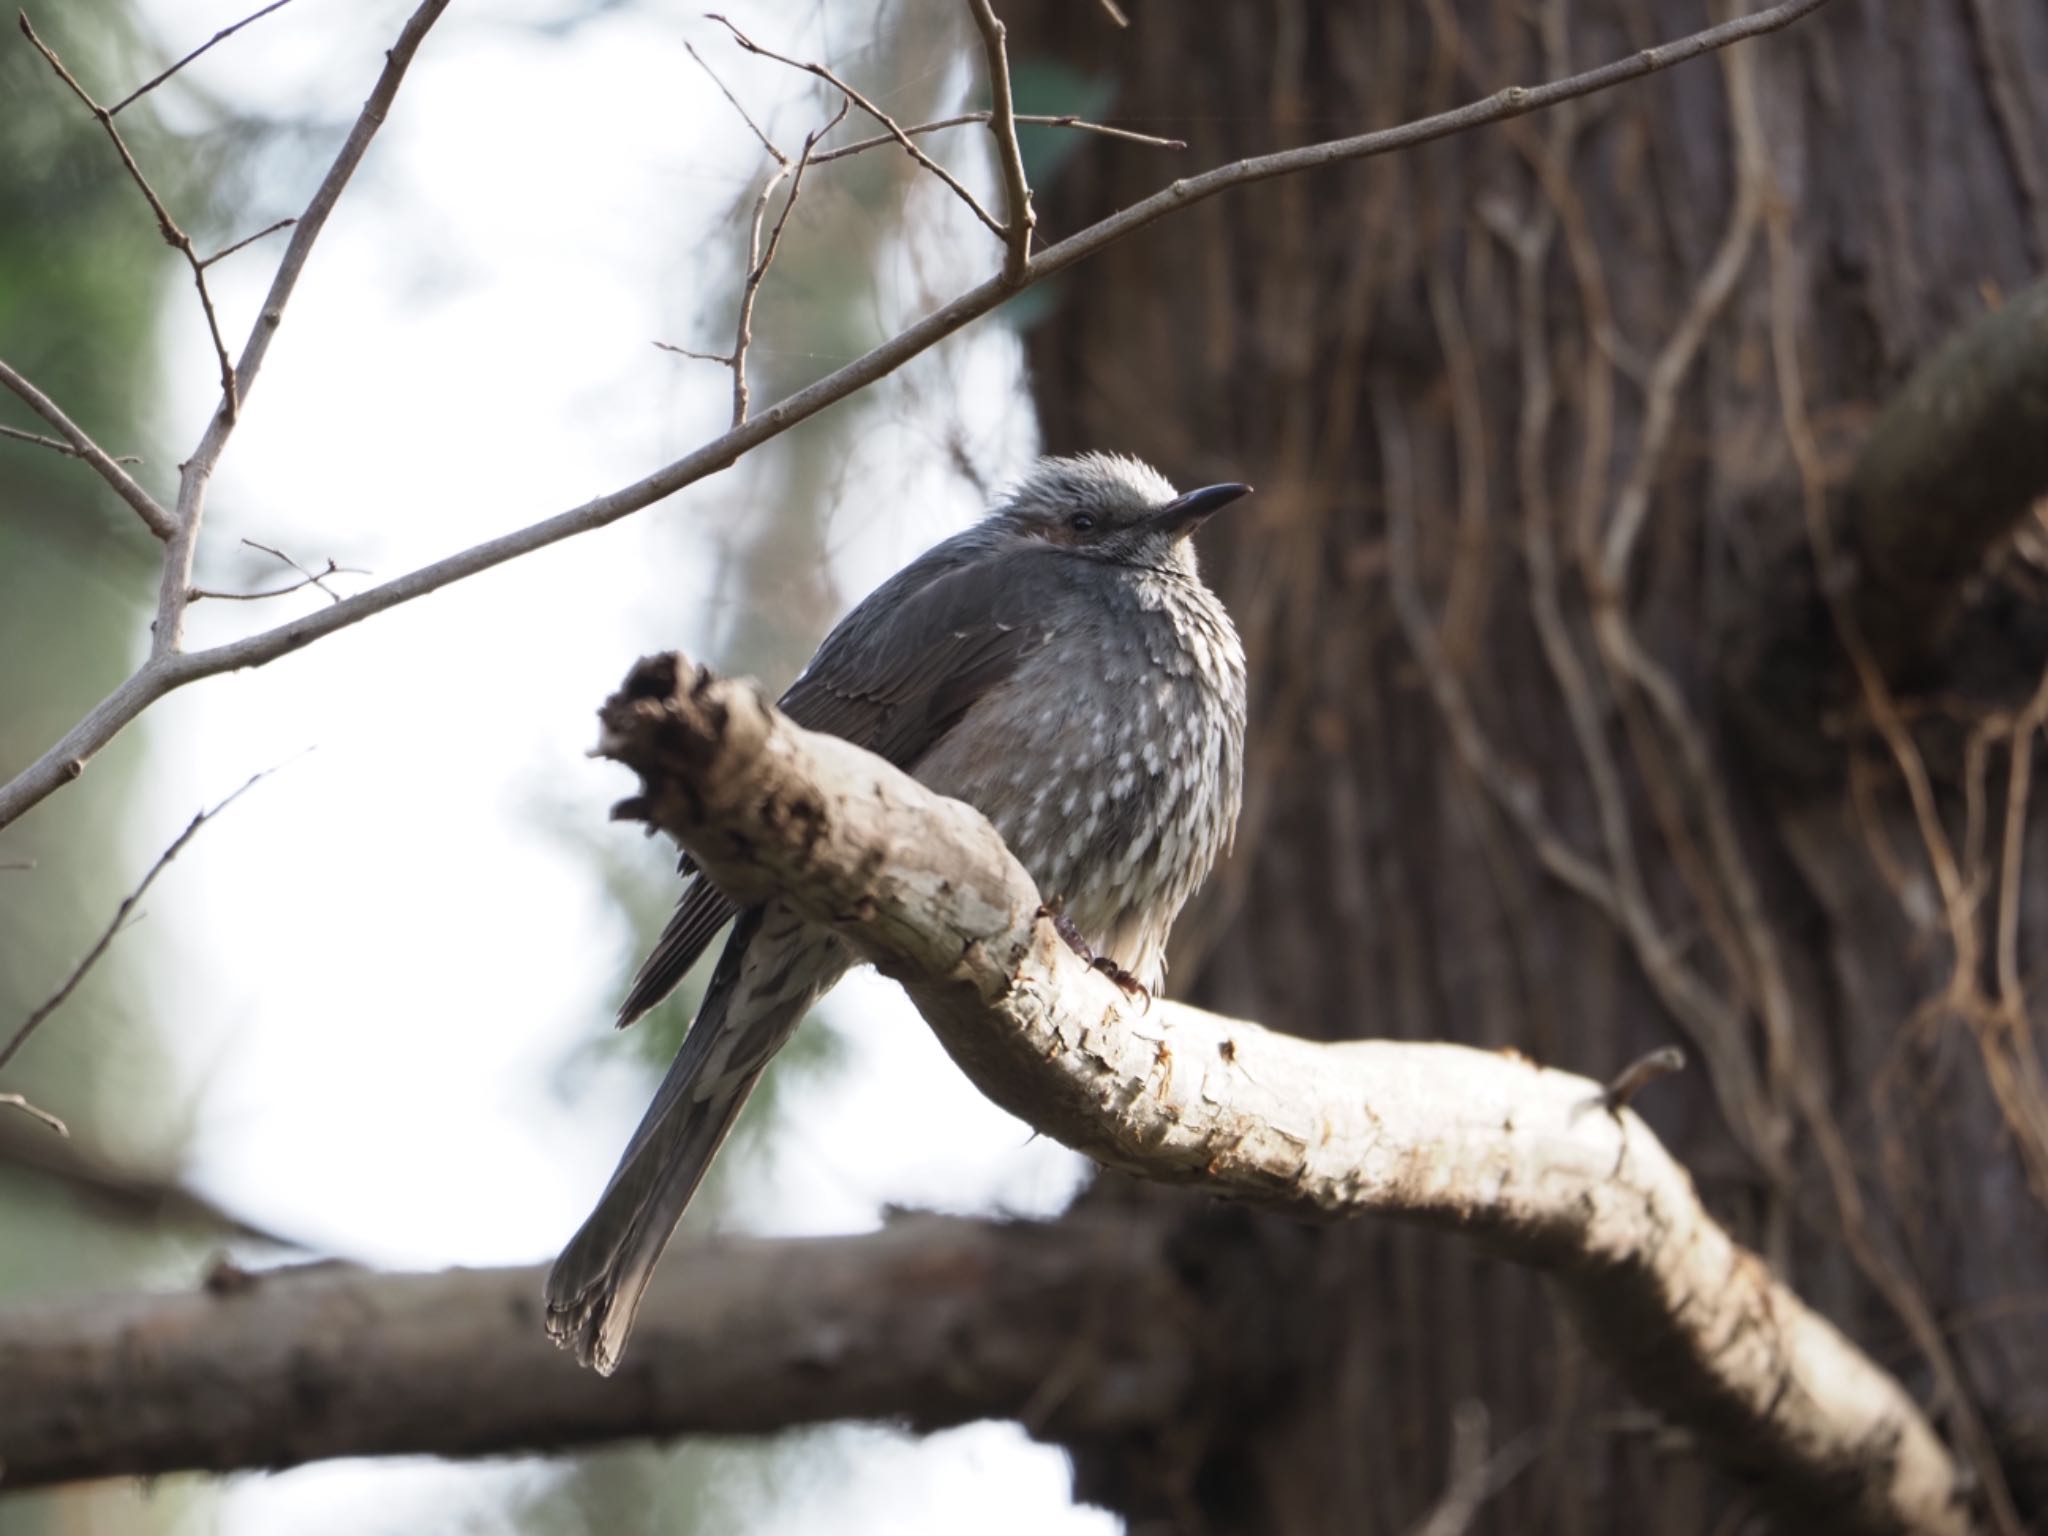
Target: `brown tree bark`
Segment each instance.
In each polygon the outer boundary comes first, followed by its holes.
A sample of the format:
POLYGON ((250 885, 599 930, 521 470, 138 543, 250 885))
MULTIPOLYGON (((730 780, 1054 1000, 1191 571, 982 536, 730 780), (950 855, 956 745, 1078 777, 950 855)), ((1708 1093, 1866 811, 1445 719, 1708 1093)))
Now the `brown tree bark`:
MULTIPOLYGON (((1779 37, 1539 118, 1209 204, 1107 251, 1029 322, 1025 341, 1049 449, 1126 448, 1183 480, 1251 479, 1257 503, 1205 537, 1204 559, 1242 627, 1254 665, 1250 798, 1235 857, 1180 926, 1173 990, 1222 1010, 1336 1032, 1505 1046, 1595 1077, 1674 1039, 1702 1066, 1647 1092, 1641 1109, 1696 1174, 1709 1205, 1806 1297, 1924 1394, 2000 1526, 2048 1518, 2048 1084, 2023 986, 2048 953, 2048 824, 2026 807, 2044 646, 2024 511, 2040 477, 2023 472, 1987 524, 1954 481, 1872 466, 1872 418, 1946 334, 2018 292, 2048 261, 2048 12, 2019 0, 1934 4, 1857 1, 1779 37)), ((1146 1528, 1310 1534, 1406 1530, 1442 1493, 1457 1405, 1483 1401, 1500 1436, 1534 1432, 1544 1452, 1480 1517, 1488 1530, 1736 1530, 1741 1498, 1586 1360, 1535 1280, 1437 1235, 1358 1224, 1311 1231, 1263 1217, 1210 1230, 1233 1267, 1267 1266, 1246 1302, 1290 1341, 1287 1387, 1230 1415, 1084 1454, 1081 1485, 1146 1528)), ((1126 31, 1086 4, 1007 7, 1019 66, 1076 70, 1113 92, 1100 116, 1188 139, 1197 166, 1405 118, 1627 52, 1706 20, 1696 3, 1134 4, 1126 31)), ((1053 239, 1157 185, 1157 153, 1091 141, 1033 165, 1042 235, 1053 239)), ((2018 425, 2044 441, 2040 394, 1999 389, 2018 425)), ((1172 1193, 1105 1182, 1095 1201, 1172 1202, 1172 1193)))
POLYGON ((0 1493, 87 1477, 286 1467, 321 1458, 385 1454, 483 1455, 688 1433, 756 1433, 842 1418, 888 1418, 928 1430, 1000 1416, 1077 1440, 1160 1418, 1258 1361, 1205 1321, 1200 1298, 1175 1278, 1158 1230, 1072 1221, 1053 1227, 915 1216, 874 1235, 812 1240, 722 1240, 679 1247, 651 1290, 632 1357, 614 1380, 583 1369, 549 1341, 539 1323, 542 1271, 530 1267, 381 1275, 327 1262, 253 1274, 222 1265, 196 1293, 68 1298, 19 1307, 0 1319, 0 1493))

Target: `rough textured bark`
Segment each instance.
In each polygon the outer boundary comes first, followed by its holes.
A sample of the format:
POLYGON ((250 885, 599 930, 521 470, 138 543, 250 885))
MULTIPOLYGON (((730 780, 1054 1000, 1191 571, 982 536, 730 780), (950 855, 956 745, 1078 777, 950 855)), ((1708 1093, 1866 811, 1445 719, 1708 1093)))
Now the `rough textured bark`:
POLYGON ((1256 1358, 1215 1326, 1196 1287, 1176 1275, 1160 1224, 1067 1223, 1057 1227, 912 1217, 871 1236, 815 1240, 728 1240, 687 1245, 670 1254, 649 1295, 629 1360, 612 1380, 578 1368, 541 1330, 539 1267, 384 1276, 329 1263, 252 1275, 223 1269, 201 1293, 65 1299, 10 1310, 0 1330, 0 1491, 108 1475, 284 1467, 323 1457, 416 1453, 475 1455, 693 1432, 752 1433, 845 1417, 889 1417, 927 1430, 998 1415, 1078 1441, 1159 1420, 1256 1368, 1256 1358))
MULTIPOLYGON (((2029 532, 1981 578, 1969 559, 1943 570, 1925 614, 1965 595, 1972 612, 1887 700, 1851 667, 1827 593, 1854 592, 1869 557, 1837 494, 1884 404, 1951 331, 2022 290, 2048 258, 2040 147, 2048 140, 2048 12, 2021 0, 1942 5, 1859 0, 1777 37, 1549 116, 1209 205, 1108 252, 1031 321, 1025 339, 1049 448, 1123 447, 1186 480, 1250 479, 1260 498, 1203 550, 1254 658, 1250 799, 1235 858, 1182 923, 1174 989, 1220 1008, 1319 1032, 1469 1041, 1600 1075, 1664 1041, 1686 1039, 1706 1069, 1656 1090, 1645 1113, 1698 1177, 1708 1205, 1840 1325, 1914 1384, 1977 1473, 1985 1515, 2008 1529, 2048 1512, 2048 1087, 2024 983, 2048 953, 2048 823, 2028 810, 2043 647, 2029 532), (1846 557, 1816 588, 1813 534, 1846 557)), ((1457 1404, 1479 1398, 1503 1436, 1534 1428, 1545 1454, 1486 1508, 1482 1529, 1701 1532, 1740 1526, 1743 1501, 1650 1417, 1624 1412, 1529 1278, 1439 1236, 1359 1223, 1309 1233, 1248 1222, 1238 1236, 1271 1266, 1264 1302, 1296 1320, 1291 1390, 1254 1412, 1184 1428, 1174 1454, 1084 1455, 1081 1485, 1134 1520, 1210 1530, 1301 1535, 1405 1530, 1439 1494, 1457 1404)), ((1127 32, 1087 8, 1022 0, 1006 10, 1021 69, 1055 63, 1098 82, 1101 115, 1189 139, 1195 165, 1408 116, 1625 51, 1700 23, 1697 2, 1134 5, 1127 32)), ((1132 200, 1159 172, 1140 150, 1086 143, 1033 170, 1047 238, 1132 200)), ((1941 474, 1895 504, 1899 526, 1966 519, 1941 474)), ((1863 611, 1880 661, 1917 648, 1875 604, 1863 611)), ((1106 1181, 1097 1202, 1170 1200, 1106 1181)))
MULTIPOLYGON (((1032 883, 983 818, 839 739, 797 729, 755 690, 668 658, 644 660, 604 710, 600 750, 638 771, 643 789, 616 810, 676 834, 710 877, 739 897, 785 899, 899 979, 969 1077, 1033 1124, 1116 1168, 1322 1217, 1374 1212, 1458 1230, 1549 1274, 1588 1338, 1647 1403, 1690 1432, 1774 1512, 1826 1517, 1845 1530, 1961 1533, 1971 1528, 1958 1467, 1896 1381, 1842 1338, 1705 1213, 1687 1176, 1622 1101, 1642 1073, 1609 1088, 1508 1055, 1440 1043, 1314 1042, 1182 1006, 1128 997, 1060 941, 1032 883)), ((1069 1439, 1161 1426, 1266 1394, 1233 1389, 1288 1354, 1247 1348, 1233 1318, 1189 1330, 1160 1220, 1134 1222, 1122 1254, 1104 1255, 1100 1220, 1045 1229, 1045 1251, 987 1281, 1002 1254, 964 1255, 881 1241, 685 1250, 683 1280, 669 1275, 653 1354, 619 1387, 560 1389, 530 1348, 502 1349, 491 1334, 531 1318, 531 1277, 292 1277, 251 1281, 259 1300, 159 1300, 29 1316, 19 1338, 0 1337, 0 1374, 22 1390, 0 1433, 10 1466, 46 1476, 162 1465, 242 1465, 375 1447, 470 1452, 565 1439, 853 1414, 1011 1412, 1069 1439), (1144 1358, 1181 1360, 1183 1402, 1154 1395, 1121 1422, 1044 1416, 1061 1371, 1047 1368, 1036 1321, 1067 1306, 1075 1275, 1155 1314, 1144 1358), (1137 1284, 1087 1259, 1147 1264, 1137 1284), (1233 1347, 1259 1370, 1218 1368, 1233 1347), (968 1284, 931 1295, 930 1275, 968 1284), (1192 1347, 1218 1325, 1230 1343, 1192 1347)), ((1118 1374, 1086 1329, 1069 1346, 1096 1384, 1118 1374)), ((947 1222, 920 1229, 935 1245, 996 1243, 987 1229, 947 1222)))

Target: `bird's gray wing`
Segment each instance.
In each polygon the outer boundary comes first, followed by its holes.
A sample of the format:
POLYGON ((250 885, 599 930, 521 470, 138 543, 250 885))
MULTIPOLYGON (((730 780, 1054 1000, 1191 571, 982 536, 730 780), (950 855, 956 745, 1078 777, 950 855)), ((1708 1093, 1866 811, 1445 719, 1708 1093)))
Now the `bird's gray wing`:
POLYGON ((715 935, 733 916, 736 908, 700 873, 695 873, 658 940, 638 970, 617 1015, 618 1028, 626 1028, 662 1001, 684 979, 715 935))
POLYGON ((911 769, 978 699, 1004 680, 1052 638, 1056 597, 1065 586, 1072 557, 1050 550, 1021 550, 957 566, 882 604, 886 588, 853 612, 821 645, 811 664, 783 696, 781 708, 795 723, 851 740, 903 769, 911 769))
MULTIPOLYGON (((1064 588, 1071 557, 1037 549, 991 554, 954 539, 905 568, 846 616, 821 645, 808 668, 781 698, 780 707, 798 725, 843 737, 908 770, 982 696, 1051 638, 1050 598, 1064 588)), ((683 979, 735 909, 702 875, 696 873, 619 1009, 619 1027, 629 1025, 665 998, 683 979)))

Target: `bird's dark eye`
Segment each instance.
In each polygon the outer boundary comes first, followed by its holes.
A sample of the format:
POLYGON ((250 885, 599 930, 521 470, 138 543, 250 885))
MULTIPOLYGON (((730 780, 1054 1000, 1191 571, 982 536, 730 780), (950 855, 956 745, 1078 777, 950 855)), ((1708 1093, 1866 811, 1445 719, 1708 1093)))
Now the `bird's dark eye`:
POLYGON ((1083 512, 1072 514, 1068 520, 1068 525, 1073 532, 1080 533, 1086 533, 1092 530, 1096 525, 1096 518, 1090 514, 1083 512))

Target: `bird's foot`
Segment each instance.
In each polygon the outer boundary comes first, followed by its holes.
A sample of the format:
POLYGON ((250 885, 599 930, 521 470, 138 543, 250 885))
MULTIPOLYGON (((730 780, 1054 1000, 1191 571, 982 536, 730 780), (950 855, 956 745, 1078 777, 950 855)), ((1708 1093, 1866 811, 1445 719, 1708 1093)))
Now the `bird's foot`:
POLYGON ((1148 1009, 1152 999, 1150 991, 1138 978, 1109 957, 1097 955, 1065 911, 1063 898, 1055 897, 1041 905, 1038 916, 1050 918, 1056 932, 1080 958, 1105 975, 1127 995, 1140 998, 1148 1009))
POLYGON ((1153 997, 1148 987, 1133 974, 1108 957, 1098 956, 1091 959, 1092 966, 1104 974, 1128 996, 1138 998, 1148 1011, 1153 997))

